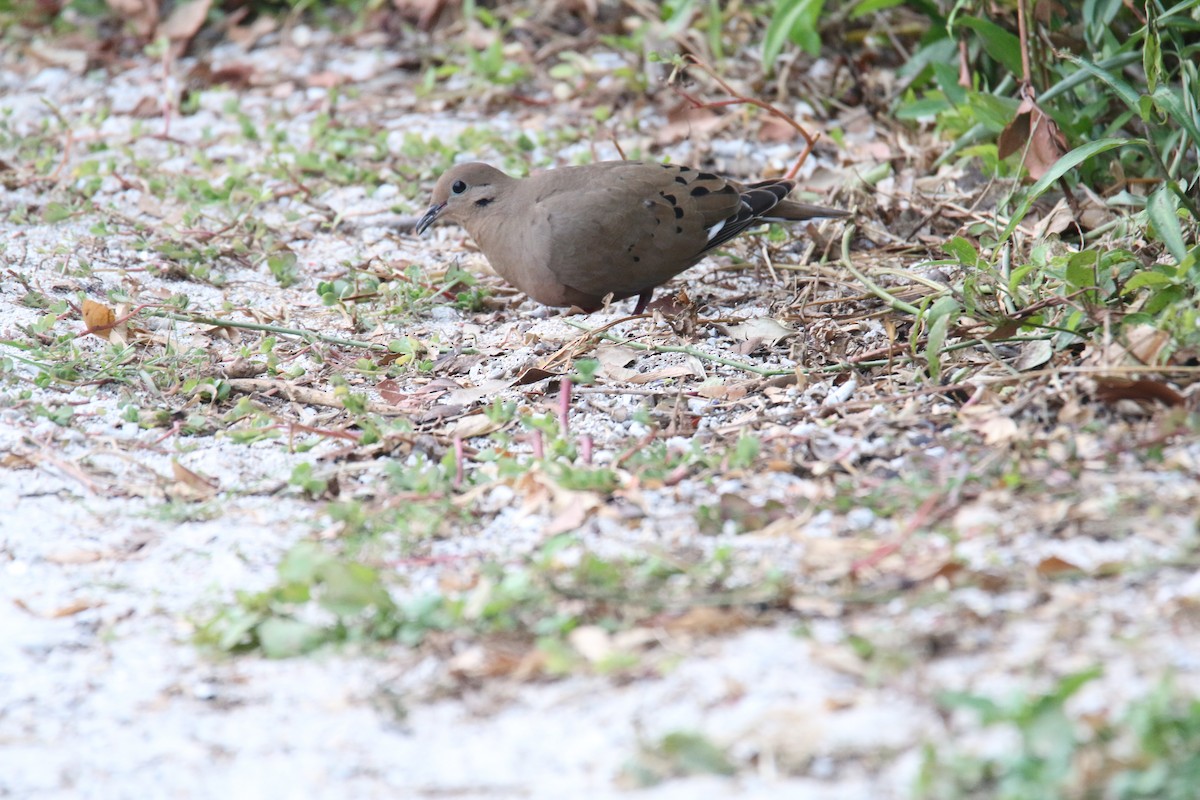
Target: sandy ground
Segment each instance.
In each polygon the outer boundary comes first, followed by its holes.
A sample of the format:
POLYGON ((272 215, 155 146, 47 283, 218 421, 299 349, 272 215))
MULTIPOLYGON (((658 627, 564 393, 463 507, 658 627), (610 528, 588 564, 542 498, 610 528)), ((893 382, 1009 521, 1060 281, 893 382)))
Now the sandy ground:
MULTIPOLYGON (((138 304, 184 293, 193 313, 248 319, 256 311, 289 326, 382 343, 403 334, 491 353, 455 379, 543 412, 555 408, 555 391, 510 386, 519 369, 580 334, 562 318, 497 290, 500 308, 474 313, 439 304, 394 322, 370 318, 356 331, 340 311, 323 307, 314 288, 348 262, 437 265, 461 251, 462 233, 448 227, 419 242, 397 227, 423 204, 419 165, 404 153, 405 135, 452 137, 470 125, 554 127, 550 112, 439 103, 417 95, 418 74, 394 69, 394 52, 315 37, 304 49, 272 37, 250 52, 222 45, 210 63, 251 65, 260 79, 244 91, 205 90, 195 113, 166 121, 152 110, 164 84, 159 62, 141 59, 90 74, 34 64, 14 52, 4 57, 0 105, 7 117, 1 158, 36 178, 0 193, 0 363, 0 796, 25 798, 612 797, 628 794, 618 776, 642 743, 693 730, 728 751, 738 774, 678 778, 636 793, 647 798, 885 798, 908 797, 925 742, 945 743, 961 736, 935 702, 940 689, 963 689, 994 695, 1047 690, 1057 676, 1100 664, 1105 672, 1072 702, 1079 713, 1108 713, 1173 673, 1182 687, 1197 688, 1200 574, 1195 571, 1200 443, 1170 436, 1151 460, 1135 443, 1151 439, 1162 419, 1141 409, 1080 412, 1071 385, 1063 390, 1084 423, 1062 432, 1062 403, 993 404, 975 417, 936 397, 875 404, 863 385, 817 377, 807 387, 751 388, 755 408, 690 395, 702 447, 724 446, 729 426, 752 425, 770 441, 801 442, 808 475, 758 465, 715 480, 688 477, 671 486, 633 486, 576 520, 549 494, 501 483, 479 496, 470 521, 391 556, 400 597, 487 562, 527 559, 565 524, 591 553, 706 553, 724 546, 751 577, 772 565, 812 582, 813 596, 716 635, 658 630, 655 667, 641 675, 606 676, 583 669, 554 681, 472 675, 473 641, 458 642, 447 652, 377 642, 282 660, 217 654, 194 643, 195 626, 245 592, 271 586, 280 557, 297 541, 331 532, 324 504, 287 483, 296 465, 313 462, 340 475, 342 496, 385 497, 385 458, 352 465, 335 437, 297 453, 283 437, 242 444, 218 426, 189 436, 132 421, 128 408, 220 416, 231 407, 167 395, 126 370, 119 381, 88 380, 119 364, 109 343, 88 335, 67 342, 82 379, 39 381, 49 367, 30 352, 47 309, 28 302, 30 293, 75 304, 122 291, 138 304), (329 94, 312 75, 343 75, 358 92, 340 108, 344 116, 378 126, 391 165, 414 184, 327 188, 314 198, 279 191, 251 211, 298 256, 300 281, 283 289, 262 264, 220 260, 218 282, 180 280, 160 270, 164 258, 118 220, 138 220, 152 230, 217 227, 221 204, 206 218, 183 220, 186 202, 153 197, 144 178, 202 176, 202 152, 216 181, 245 166, 254 186, 282 188, 270 165, 273 132, 304 149, 329 94), (698 533, 695 507, 725 493, 810 509, 756 533, 698 533), (899 475, 926 482, 953 501, 935 525, 911 506, 891 517, 846 485, 897 491, 899 475), (894 598, 858 607, 841 595, 847 565, 898 538, 906 542, 893 570, 881 561, 878 581, 894 598), (954 481, 1014 454, 1034 459, 1020 492, 991 482, 964 494, 954 481), (102 161, 100 189, 63 219, 47 221, 47 202, 75 203, 87 161, 102 161), (219 493, 189 498, 172 462, 217 481, 219 493), (999 576, 993 583, 928 577, 953 559, 968 575, 999 576), (861 398, 865 406, 829 416, 820 409, 861 398), (266 135, 244 139, 241 114, 266 135), (877 656, 867 660, 854 643, 869 640, 877 656), (1059 562, 1079 574, 1061 580, 1059 562)), ((611 463, 648 429, 631 417, 642 395, 585 395, 571 411, 575 433, 593 436, 599 463, 611 463)), ((160 339, 130 357, 199 347, 226 365, 260 341, 252 331, 224 337, 203 325, 142 317, 143 331, 160 339)), ((750 320, 771 312, 751 294, 761 280, 748 273, 724 281, 709 262, 689 273, 688 285, 724 313, 750 320)), ((691 387, 711 379, 731 386, 750 377, 731 367, 677 353, 640 353, 630 366, 641 373, 673 369, 691 387)), ((678 336, 660 322, 643 319, 614 330, 736 357, 733 341, 711 327, 678 336)), ((334 371, 371 393, 375 383, 344 368, 363 353, 350 351, 337 370, 290 341, 285 358, 327 391, 334 371)), ((734 170, 748 149, 779 167, 788 149, 719 140, 713 147, 734 170)), ((339 411, 260 398, 301 425, 333 426, 339 411)), ((43 331, 51 337, 83 332, 78 312, 66 311, 43 331)), ((874 319, 851 337, 863 349, 887 342, 874 319)), ((789 369, 797 352, 758 351, 753 363, 789 369)), ((623 308, 585 318, 595 328, 628 312, 623 308)), ((897 369, 899 395, 911 390, 911 370, 897 369)), ((667 148, 686 161, 691 143, 667 148)))

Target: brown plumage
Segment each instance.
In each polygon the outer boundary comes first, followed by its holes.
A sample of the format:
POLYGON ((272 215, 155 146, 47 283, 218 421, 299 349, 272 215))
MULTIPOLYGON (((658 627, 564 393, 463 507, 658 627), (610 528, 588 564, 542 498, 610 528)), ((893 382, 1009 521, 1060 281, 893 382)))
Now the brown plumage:
POLYGON ((419 235, 438 218, 458 223, 466 229, 498 274, 537 301, 553 306, 577 306, 589 312, 600 307, 609 293, 616 299, 639 296, 635 313, 641 313, 655 288, 700 260, 710 250, 762 221, 791 221, 846 216, 848 212, 786 200, 795 182, 779 179, 744 185, 684 166, 614 161, 550 170, 525 179, 515 179, 484 163, 467 163, 453 167, 441 176, 434 189, 431 206, 415 227, 419 235))

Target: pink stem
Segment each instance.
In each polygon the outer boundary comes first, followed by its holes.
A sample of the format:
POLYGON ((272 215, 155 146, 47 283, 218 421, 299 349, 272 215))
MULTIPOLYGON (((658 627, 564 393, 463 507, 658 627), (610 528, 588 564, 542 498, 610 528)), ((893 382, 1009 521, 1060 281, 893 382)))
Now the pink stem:
POLYGON ((558 410, 561 434, 565 439, 569 430, 569 412, 571 403, 572 389, 572 381, 568 378, 563 377, 560 384, 559 403, 559 410, 558 410))

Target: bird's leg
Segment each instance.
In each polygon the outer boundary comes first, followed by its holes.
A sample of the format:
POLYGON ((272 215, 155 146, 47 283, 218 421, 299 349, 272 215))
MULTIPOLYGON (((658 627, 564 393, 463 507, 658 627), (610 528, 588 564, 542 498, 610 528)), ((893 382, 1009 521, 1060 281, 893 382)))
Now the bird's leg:
POLYGON ((633 315, 639 315, 644 312, 652 297, 654 289, 652 287, 639 294, 637 302, 633 311, 633 315))

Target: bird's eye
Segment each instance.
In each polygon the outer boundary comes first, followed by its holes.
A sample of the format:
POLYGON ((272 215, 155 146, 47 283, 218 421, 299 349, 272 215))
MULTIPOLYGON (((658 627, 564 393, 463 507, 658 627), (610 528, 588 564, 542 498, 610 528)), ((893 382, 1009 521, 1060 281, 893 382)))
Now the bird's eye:
POLYGON ((464 181, 458 180, 452 184, 451 189, 453 194, 461 194, 466 191, 467 186, 464 181))

